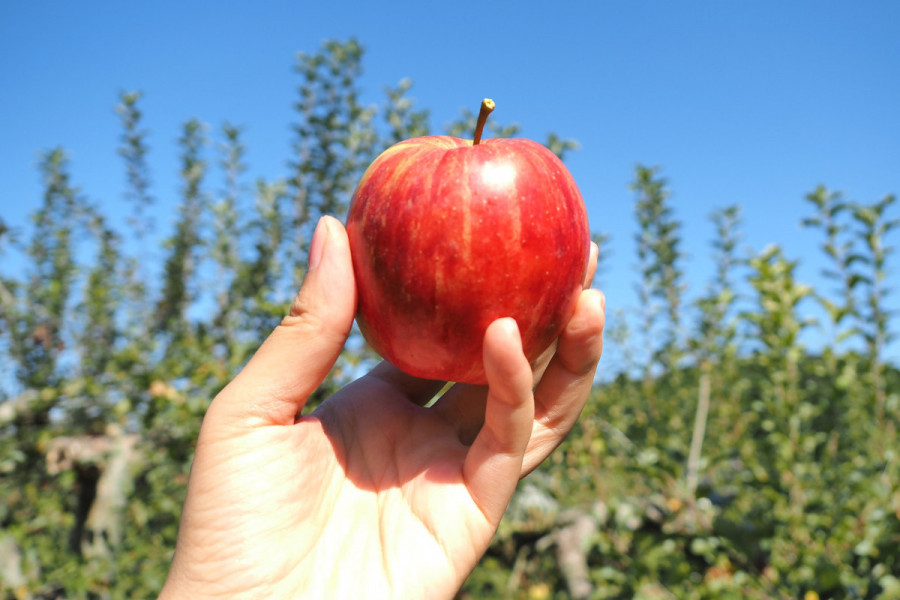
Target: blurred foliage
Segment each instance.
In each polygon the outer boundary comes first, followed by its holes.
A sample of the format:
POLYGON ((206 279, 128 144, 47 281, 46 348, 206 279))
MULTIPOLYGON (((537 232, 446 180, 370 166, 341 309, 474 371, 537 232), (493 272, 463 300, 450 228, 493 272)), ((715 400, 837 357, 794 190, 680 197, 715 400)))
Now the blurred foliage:
MULTIPOLYGON (((712 215, 714 278, 689 303, 680 231, 668 184, 657 167, 636 166, 633 184, 640 305, 634 312, 610 306, 606 343, 621 360, 603 363, 600 379, 572 435, 544 465, 521 483, 491 548, 458 595, 462 598, 900 598, 900 374, 882 355, 891 338, 890 240, 897 226, 894 196, 863 205, 818 185, 805 199, 812 210, 803 225, 820 236, 828 290, 797 280, 797 262, 775 246, 741 255, 739 206, 722 207, 712 215), (809 331, 825 332, 826 343, 812 351, 802 343, 809 331)), ((147 157, 153 151, 142 121, 141 92, 123 92, 117 105, 126 215, 119 224, 107 216, 74 184, 67 152, 57 147, 42 154, 39 168, 44 194, 29 228, 17 229, 0 217, 0 360, 7 366, 0 390, 0 598, 153 598, 166 577, 199 425, 209 401, 239 369, 285 312, 305 269, 308 240, 321 214, 344 215, 354 185, 376 154, 398 140, 430 133, 429 111, 415 106, 409 79, 385 88, 382 103, 366 104, 360 96, 363 46, 350 40, 326 42, 317 52, 298 54, 293 148, 283 178, 248 180, 241 126, 187 121, 178 140, 180 186, 170 229, 157 204, 168 192, 154 188, 147 157)), ((358 374, 375 359, 356 333, 312 404, 358 374)), ((465 109, 444 131, 467 138, 474 126, 475 113, 465 109)), ((578 145, 551 132, 544 143, 562 158, 578 145)), ((516 136, 520 127, 490 120, 491 135, 516 136)), ((603 278, 609 234, 598 232, 603 278)))
POLYGON ((678 231, 665 182, 654 169, 637 166, 635 179, 641 306, 633 319, 652 334, 648 343, 610 313, 608 341, 625 346, 626 363, 598 384, 573 433, 543 467, 522 482, 488 556, 471 576, 459 598, 551 598, 900 598, 900 442, 897 438, 900 372, 883 361, 884 341, 892 337, 887 318, 889 235, 899 224, 888 215, 893 195, 871 205, 850 204, 820 185, 807 197, 815 212, 803 225, 821 232, 831 289, 816 290, 796 279, 798 261, 788 259, 777 244, 739 258, 740 209, 732 205, 713 213, 715 276, 693 307, 696 320, 684 337, 673 335, 686 320, 677 315, 678 231), (814 327, 831 333, 822 349, 815 353, 803 346, 804 333, 814 327), (825 308, 824 320, 813 319, 815 303, 825 308))

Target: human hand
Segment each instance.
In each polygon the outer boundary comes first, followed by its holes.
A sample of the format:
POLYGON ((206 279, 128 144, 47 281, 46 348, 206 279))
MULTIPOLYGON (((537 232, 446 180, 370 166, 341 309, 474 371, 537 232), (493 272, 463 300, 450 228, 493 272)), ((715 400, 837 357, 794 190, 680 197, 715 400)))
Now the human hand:
MULTIPOLYGON (((600 291, 584 290, 574 315, 556 344, 533 368, 524 357, 516 323, 510 318, 493 322, 484 336, 484 357, 488 387, 455 385, 432 406, 425 407, 444 386, 443 382, 416 379, 385 363, 329 398, 311 414, 300 416, 304 404, 333 366, 351 329, 356 294, 347 236, 340 222, 327 216, 319 222, 311 247, 309 271, 288 317, 278 326, 243 370, 211 403, 200 430, 172 566, 161 598, 452 598, 485 552, 520 479, 551 453, 570 431, 587 399, 601 352, 605 302, 600 291)), ((597 257, 594 246, 587 281, 591 280, 597 257)))

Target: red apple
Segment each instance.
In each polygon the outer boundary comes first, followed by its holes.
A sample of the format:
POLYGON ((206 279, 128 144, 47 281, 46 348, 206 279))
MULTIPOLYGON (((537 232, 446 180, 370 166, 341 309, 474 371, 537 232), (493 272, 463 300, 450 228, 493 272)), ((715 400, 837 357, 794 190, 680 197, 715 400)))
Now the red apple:
POLYGON ((518 324, 527 358, 533 362, 557 337, 573 313, 582 286, 590 250, 590 234, 584 203, 572 176, 560 160, 544 146, 526 139, 479 139, 492 102, 484 100, 474 141, 445 136, 427 136, 399 142, 377 157, 361 178, 352 198, 347 225, 358 292, 357 322, 366 340, 384 358, 411 375, 423 378, 480 384, 486 383, 482 354, 483 336, 488 325, 497 318, 513 317, 518 324))

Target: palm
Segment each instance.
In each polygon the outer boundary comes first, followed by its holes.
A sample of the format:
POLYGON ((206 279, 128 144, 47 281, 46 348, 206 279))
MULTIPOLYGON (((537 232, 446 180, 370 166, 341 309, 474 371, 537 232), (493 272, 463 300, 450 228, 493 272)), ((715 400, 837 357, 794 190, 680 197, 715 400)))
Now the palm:
MULTIPOLYGON (((499 517, 495 509, 486 516, 467 486, 464 467, 470 446, 461 437, 460 423, 449 420, 443 411, 418 406, 395 384, 373 374, 353 384, 325 403, 314 415, 301 418, 293 425, 264 427, 214 439, 201 436, 194 468, 205 475, 199 487, 206 491, 191 508, 207 515, 208 532, 197 537, 209 540, 210 553, 235 553, 253 562, 254 581, 243 581, 240 586, 253 588, 265 582, 279 581, 293 594, 304 590, 313 597, 343 597, 341 586, 350 583, 372 592, 372 596, 423 597, 457 589, 488 545, 499 517), (325 589, 302 589, 311 580, 325 589), (229 537, 227 545, 218 536, 229 537)), ((465 396, 484 399, 484 391, 467 387, 465 396)))
POLYGON ((395 597, 441 597, 440 590, 453 594, 488 546, 499 516, 486 516, 475 500, 466 482, 465 463, 469 447, 460 440, 456 427, 436 410, 419 407, 390 385, 364 379, 324 406, 316 415, 334 452, 321 461, 322 466, 337 474, 335 506, 344 507, 339 513, 356 516, 349 522, 328 521, 323 534, 336 540, 348 540, 354 532, 365 531, 365 536, 358 536, 349 552, 338 543, 331 547, 337 553, 319 558, 336 569, 335 579, 339 579, 347 557, 360 557, 359 576, 365 576, 364 590, 383 591, 390 589, 395 597), (366 386, 366 393, 353 396, 352 392, 366 386))

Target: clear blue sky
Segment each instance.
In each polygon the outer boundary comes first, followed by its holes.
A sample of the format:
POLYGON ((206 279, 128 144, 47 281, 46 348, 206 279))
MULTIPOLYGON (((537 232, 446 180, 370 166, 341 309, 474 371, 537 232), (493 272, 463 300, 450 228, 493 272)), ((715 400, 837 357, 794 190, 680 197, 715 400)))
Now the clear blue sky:
POLYGON ((587 202, 593 230, 612 233, 614 258, 602 279, 613 309, 634 306, 633 198, 627 187, 637 163, 661 166, 671 185, 676 216, 683 222, 691 294, 699 292, 711 271, 709 241, 714 231, 706 218, 715 208, 736 202, 743 207, 746 246, 759 250, 769 243, 781 243, 789 257, 802 260, 800 277, 816 284, 821 257, 818 237, 797 224, 808 211, 801 197, 820 183, 867 203, 900 191, 900 2, 627 2, 623 1, 300 2, 4 2, 0 11, 0 216, 22 229, 41 198, 36 166, 38 152, 62 144, 70 153, 74 181, 89 198, 116 211, 125 177, 116 150, 120 126, 112 109, 121 90, 143 90, 155 195, 163 203, 177 196, 175 140, 184 121, 195 116, 217 127, 226 119, 245 126, 251 176, 277 177, 286 170, 297 78, 292 71, 296 51, 316 51, 323 40, 357 37, 366 48, 363 101, 380 102, 383 86, 411 77, 418 106, 430 108, 435 131, 487 95, 497 102, 496 120, 521 124, 523 135, 540 140, 550 131, 579 140, 581 148, 567 160, 587 202))

